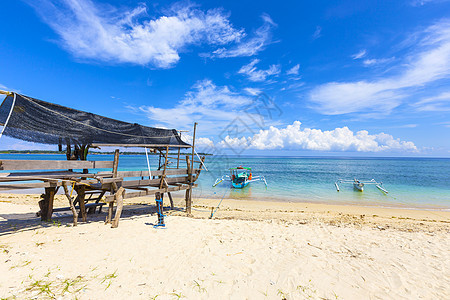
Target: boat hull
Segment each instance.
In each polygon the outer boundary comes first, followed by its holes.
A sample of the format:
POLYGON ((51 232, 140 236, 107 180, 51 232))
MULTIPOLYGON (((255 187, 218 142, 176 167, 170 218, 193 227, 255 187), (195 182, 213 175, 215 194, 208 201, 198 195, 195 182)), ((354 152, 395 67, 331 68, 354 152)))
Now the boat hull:
POLYGON ((364 188, 364 184, 362 183, 354 183, 353 185, 354 189, 358 191, 363 192, 364 188))
POLYGON ((243 188, 249 184, 249 181, 244 181, 246 182, 238 183, 232 182, 233 189, 234 188, 239 189, 243 188))

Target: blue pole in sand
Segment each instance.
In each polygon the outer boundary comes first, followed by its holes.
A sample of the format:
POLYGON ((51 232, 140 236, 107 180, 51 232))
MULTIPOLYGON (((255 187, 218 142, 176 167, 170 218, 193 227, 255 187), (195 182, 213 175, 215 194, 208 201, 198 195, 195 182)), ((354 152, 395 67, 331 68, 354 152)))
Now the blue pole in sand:
POLYGON ((163 211, 163 197, 160 193, 156 193, 155 198, 157 210, 158 218, 158 223, 153 227, 157 228, 161 227, 165 227, 163 211))

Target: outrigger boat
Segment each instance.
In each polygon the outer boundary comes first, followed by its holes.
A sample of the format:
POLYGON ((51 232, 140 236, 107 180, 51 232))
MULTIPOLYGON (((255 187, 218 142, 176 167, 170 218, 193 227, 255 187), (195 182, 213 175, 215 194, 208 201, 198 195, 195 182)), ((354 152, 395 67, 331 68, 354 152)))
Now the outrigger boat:
POLYGON ((374 178, 369 181, 363 181, 357 180, 356 178, 352 180, 346 180, 340 179, 335 182, 335 185, 338 192, 340 191, 339 184, 353 184, 354 189, 362 192, 364 190, 364 186, 367 185, 374 184, 380 190, 386 194, 388 194, 388 191, 382 186, 382 182, 377 182, 374 178))
POLYGON ((213 185, 213 188, 224 181, 231 181, 232 187, 238 189, 244 188, 246 186, 251 182, 258 181, 263 181, 267 188, 267 183, 264 176, 252 176, 252 172, 250 167, 244 167, 240 166, 238 167, 229 169, 231 174, 229 175, 225 175, 219 178, 218 177, 213 185))

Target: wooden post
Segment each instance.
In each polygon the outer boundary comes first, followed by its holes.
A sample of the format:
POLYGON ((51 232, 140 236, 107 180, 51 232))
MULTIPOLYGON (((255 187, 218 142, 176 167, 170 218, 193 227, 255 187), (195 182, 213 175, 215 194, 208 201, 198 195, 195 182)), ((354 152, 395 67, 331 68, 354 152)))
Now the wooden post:
MULTIPOLYGON (((115 178, 117 177, 119 158, 119 149, 116 149, 114 155, 113 168, 112 172, 113 174, 113 178, 115 178)), ((108 214, 105 224, 111 223, 113 211, 113 207, 114 203, 110 201, 108 209, 108 214)), ((114 181, 111 185, 112 188, 111 193, 116 193, 118 189, 116 184, 114 181)))
POLYGON ((188 175, 188 181, 189 187, 190 188, 186 189, 186 212, 188 216, 191 215, 191 207, 192 203, 191 198, 191 191, 192 187, 191 182, 192 176, 190 160, 188 155, 186 155, 186 159, 188 175))
POLYGON ((74 205, 73 199, 70 195, 68 189, 67 184, 64 180, 62 183, 64 190, 66 196, 69 201, 70 208, 73 214, 73 218, 74 226, 77 226, 78 213, 77 212, 74 205))
POLYGON ((173 211, 174 207, 174 204, 172 196, 170 192, 167 193, 170 201, 171 208, 173 211))
POLYGON ((77 197, 80 208, 80 212, 82 219, 83 223, 87 221, 87 217, 85 203, 85 186, 83 185, 80 186, 75 186, 76 191, 78 195, 77 197))
MULTIPOLYGON (((181 151, 181 147, 178 147, 178 151, 177 162, 177 170, 179 167, 180 155, 181 151)), ((179 132, 180 138, 181 140, 181 135, 182 133, 181 131, 179 132)))
POLYGON ((40 208, 40 211, 41 221, 46 221, 48 208, 48 197, 47 193, 41 195, 42 201, 41 199, 38 203, 40 208))
POLYGON ((123 206, 123 201, 125 190, 123 187, 120 187, 114 196, 115 198, 117 209, 116 207, 116 212, 113 222, 112 220, 112 224, 111 228, 117 228, 118 226, 120 217, 122 212, 123 206))
POLYGON ((194 124, 193 138, 192 147, 192 158, 191 165, 189 171, 189 177, 188 175, 189 181, 189 186, 190 184, 189 193, 189 208, 188 215, 191 215, 192 200, 192 196, 193 182, 192 173, 194 169, 194 161, 195 147, 196 129, 198 124, 196 121, 194 124))
POLYGON ((116 149, 114 155, 113 167, 112 174, 113 172, 113 177, 117 177, 118 168, 119 158, 119 149, 116 149))
MULTIPOLYGON (((170 147, 166 146, 166 150, 165 157, 163 173, 161 177, 160 186, 159 188, 162 189, 164 185, 165 181, 167 165, 168 161, 167 157, 168 157, 169 148, 170 147)), ((161 213, 163 213, 163 204, 161 204, 161 213)), ((160 199, 163 200, 163 196, 162 194, 160 199)), ((167 187, 168 189, 168 184, 167 187)))
POLYGON ((45 192, 47 196, 46 201, 47 199, 47 211, 46 220, 49 221, 50 221, 52 216, 53 210, 53 204, 55 192, 55 188, 53 187, 48 187, 50 188, 45 188, 45 192))

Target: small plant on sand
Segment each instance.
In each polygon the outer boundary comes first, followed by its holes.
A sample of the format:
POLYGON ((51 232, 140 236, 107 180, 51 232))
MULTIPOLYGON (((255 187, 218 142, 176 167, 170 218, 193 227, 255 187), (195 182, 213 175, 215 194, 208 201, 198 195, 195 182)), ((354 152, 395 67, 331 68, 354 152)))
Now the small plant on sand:
POLYGON ((310 279, 307 285, 298 285, 296 289, 304 295, 302 296, 306 296, 308 298, 312 298, 314 293, 315 295, 317 291, 316 290, 312 288, 312 284, 310 279))
POLYGON ((104 276, 103 280, 100 282, 103 283, 107 280, 111 280, 112 279, 117 278, 117 273, 116 275, 117 270, 116 270, 112 273, 104 276))
POLYGON ((282 300, 286 300, 287 298, 287 296, 288 294, 284 292, 280 289, 278 289, 277 295, 281 297, 282 300))
POLYGON ((8 254, 9 252, 8 248, 11 248, 7 245, 2 244, 1 246, 0 244, 0 250, 4 253, 8 254))
POLYGON ((117 273, 116 275, 117 270, 116 270, 112 273, 104 276, 103 280, 101 282, 102 284, 106 281, 108 280, 108 283, 105 289, 106 290, 110 287, 112 283, 112 279, 117 278, 117 273))
POLYGON ((196 290, 197 288, 200 293, 205 292, 206 292, 206 289, 203 287, 201 285, 198 281, 194 280, 193 286, 196 290))
POLYGON ((44 242, 37 242, 35 243, 36 247, 37 247, 41 246, 45 244, 44 242))
POLYGON ((58 226, 56 227, 60 227, 61 226, 61 222, 58 220, 52 220, 53 225, 58 226))
POLYGON ((10 270, 17 268, 24 267, 30 264, 32 262, 28 260, 27 260, 14 266, 10 267, 10 270))
POLYGON ((51 282, 44 282, 41 280, 37 280, 33 282, 32 282, 28 288, 26 288, 26 291, 39 291, 38 295, 42 295, 43 294, 50 298, 55 298, 55 294, 51 291, 51 282))
POLYGON ((182 299, 180 298, 186 297, 181 293, 183 292, 176 293, 175 289, 172 293, 169 294, 172 295, 176 297, 178 299, 182 299))

